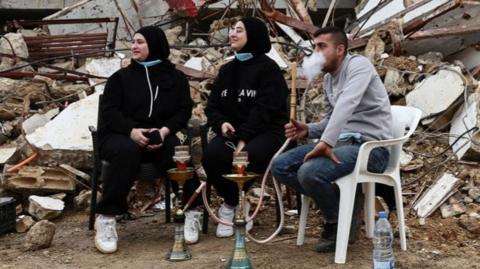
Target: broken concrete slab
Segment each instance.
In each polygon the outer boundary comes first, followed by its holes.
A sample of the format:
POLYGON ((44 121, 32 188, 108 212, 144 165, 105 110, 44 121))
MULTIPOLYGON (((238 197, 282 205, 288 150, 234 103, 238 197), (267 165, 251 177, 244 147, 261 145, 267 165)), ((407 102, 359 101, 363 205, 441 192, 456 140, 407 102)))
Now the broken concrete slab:
POLYGON ((466 82, 461 72, 461 68, 453 65, 443 67, 435 74, 428 77, 416 85, 415 89, 406 95, 406 105, 418 108, 422 111, 422 118, 431 117, 422 121, 423 124, 428 124, 433 122, 435 116, 448 109, 464 92, 466 86, 466 82))
POLYGON ((74 199, 74 205, 75 209, 79 210, 83 210, 89 208, 90 206, 91 197, 92 193, 91 190, 82 190, 74 199))
POLYGON ((185 62, 184 66, 200 71, 204 71, 204 63, 205 59, 202 57, 192 57, 186 62, 185 62))
POLYGON ((26 250, 37 250, 46 248, 50 247, 54 237, 56 229, 56 225, 48 220, 42 220, 38 222, 30 229, 25 237, 25 241, 24 245, 26 250))
POLYGON ((71 104, 66 108, 51 121, 36 130, 32 133, 26 136, 27 141, 35 147, 42 151, 42 156, 37 161, 39 165, 53 166, 57 166, 64 163, 71 165, 79 169, 88 168, 91 166, 91 153, 93 149, 92 144, 91 135, 88 128, 90 126, 96 126, 97 120, 99 93, 94 93, 85 98, 71 104))
POLYGON ((474 188, 469 189, 468 194, 471 199, 475 201, 480 202, 480 188, 476 187, 472 187, 474 188))
POLYGON ((13 95, 19 97, 23 97, 29 94, 39 93, 40 94, 46 94, 47 90, 46 85, 42 83, 33 82, 25 80, 19 80, 2 77, 0 77, 0 98, 6 98, 13 95))
POLYGON ((458 223, 459 225, 470 232, 477 235, 480 235, 480 219, 479 217, 464 215, 463 215, 459 218, 458 223))
MULTIPOLYGON (((115 72, 121 68, 122 60, 120 57, 112 57, 110 58, 103 57, 99 58, 86 58, 85 71, 89 74, 108 78, 115 72)), ((105 85, 104 84, 96 85, 103 80, 97 79, 88 79, 91 86, 95 85, 95 92, 102 92, 105 85)))
POLYGON ((39 220, 50 220, 60 216, 65 206, 64 201, 48 197, 32 195, 28 198, 30 203, 29 204, 28 213, 34 217, 39 220))
POLYGON ((17 152, 17 147, 13 145, 11 146, 0 147, 0 164, 2 165, 6 163, 10 163, 15 161, 16 160, 18 156, 15 156, 17 152))
POLYGON ((474 93, 468 98, 467 103, 462 106, 454 116, 451 124, 449 142, 452 147, 453 152, 455 153, 458 159, 469 161, 480 161, 480 148, 479 144, 480 140, 480 130, 474 130, 475 127, 480 127, 480 93, 474 93), (472 130, 469 133, 468 130, 472 130))
POLYGON ((25 215, 20 215, 16 220, 16 231, 19 233, 24 233, 28 231, 35 223, 35 222, 31 216, 25 215))
MULTIPOLYGON (((26 44, 21 33, 6 33, 0 40, 0 53, 8 54, 13 55, 24 58, 28 58, 28 49, 26 44)), ((18 59, 7 57, 0 57, 0 71, 8 69, 12 67, 21 65, 26 63, 18 59)), ((28 71, 32 68, 26 68, 28 71)), ((22 68, 24 70, 26 69, 22 68)))
POLYGON ((460 203, 448 204, 444 203, 440 208, 442 217, 444 218, 448 218, 460 215, 466 212, 466 206, 460 203))
POLYGON ((416 212, 418 217, 423 219, 427 217, 431 214, 451 196, 455 192, 456 188, 460 182, 458 178, 449 173, 445 173, 432 184, 417 202, 413 206, 413 208, 416 212))
POLYGON ((74 176, 70 173, 62 168, 33 166, 25 166, 19 169, 18 171, 8 172, 9 165, 5 165, 2 182, 4 189, 21 191, 24 190, 34 191, 63 192, 73 192, 75 189, 75 185, 74 176))
POLYGON ((22 122, 22 127, 25 132, 26 135, 30 134, 38 128, 45 125, 48 122, 55 116, 59 113, 59 108, 54 108, 42 114, 38 113, 33 115, 22 122))

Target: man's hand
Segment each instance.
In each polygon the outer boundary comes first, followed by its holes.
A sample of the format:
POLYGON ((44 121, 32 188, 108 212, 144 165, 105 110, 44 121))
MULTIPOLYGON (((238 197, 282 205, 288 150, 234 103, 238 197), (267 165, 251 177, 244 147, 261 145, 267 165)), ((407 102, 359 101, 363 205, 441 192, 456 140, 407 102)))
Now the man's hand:
POLYGON ((242 151, 246 144, 243 140, 240 140, 237 145, 235 152, 237 152, 237 153, 241 151, 242 151))
POLYGON ((328 158, 330 159, 337 164, 341 164, 341 163, 337 158, 334 153, 332 147, 325 143, 326 142, 321 141, 308 153, 306 154, 304 158, 304 162, 309 161, 307 160, 323 156, 328 158))
POLYGON ((222 135, 225 137, 229 138, 235 133, 235 129, 234 128, 230 123, 226 122, 224 123, 223 123, 221 127, 222 135))
POLYGON ((308 126, 305 124, 297 121, 291 118, 290 122, 285 125, 285 136, 288 138, 296 140, 306 137, 307 137, 308 133, 308 126))
POLYGON ((130 133, 130 138, 136 143, 140 146, 143 147, 147 146, 149 142, 149 139, 143 134, 149 131, 148 129, 137 128, 133 128, 130 133))
POLYGON ((156 128, 152 128, 147 131, 150 133, 156 131, 157 131, 161 134, 160 135, 162 142, 161 144, 153 145, 147 145, 147 147, 146 147, 148 151, 153 151, 159 149, 163 144, 163 142, 166 136, 170 134, 170 129, 166 127, 162 127, 161 129, 156 128))

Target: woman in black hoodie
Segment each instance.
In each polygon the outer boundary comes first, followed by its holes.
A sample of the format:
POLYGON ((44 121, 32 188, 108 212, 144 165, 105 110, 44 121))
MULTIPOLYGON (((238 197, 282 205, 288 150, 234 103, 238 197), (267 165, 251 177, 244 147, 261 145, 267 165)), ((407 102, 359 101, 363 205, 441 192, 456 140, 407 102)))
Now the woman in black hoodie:
MULTIPOLYGON (((238 203, 238 190, 236 184, 222 177, 223 174, 231 173, 232 169, 233 149, 225 143, 230 142, 236 145, 236 151, 244 150, 248 152, 249 162, 248 170, 259 173, 263 173, 274 154, 281 146, 284 141, 284 126, 288 121, 287 101, 288 89, 282 73, 277 64, 266 55, 271 50, 271 45, 267 27, 261 20, 251 17, 246 17, 237 22, 231 30, 229 35, 231 48, 235 51, 235 59, 221 67, 213 86, 206 110, 209 124, 217 135, 208 145, 203 158, 203 165, 207 174, 208 181, 215 187, 217 194, 224 198, 224 203, 219 210, 220 218, 232 222, 234 215, 234 210, 238 203)), ((216 233, 217 237, 227 237, 233 235, 233 228, 219 223, 216 233)), ((252 228, 250 223, 246 229, 252 228)))
MULTIPOLYGON (((127 196, 139 171, 141 163, 147 161, 155 163, 162 172, 175 166, 172 157, 174 153, 174 147, 181 143, 175 134, 186 125, 191 116, 192 102, 190 95, 189 85, 185 75, 179 71, 175 67, 168 59, 170 52, 168 42, 164 33, 160 28, 150 26, 139 29, 135 34, 132 46, 132 60, 129 66, 116 72, 108 79, 99 109, 99 121, 98 128, 100 155, 110 163, 108 174, 103 187, 102 198, 97 207, 98 216, 95 225, 96 230, 95 245, 102 253, 111 253, 117 250, 117 235, 115 229, 115 215, 120 215, 127 212, 127 196)), ((186 197, 189 197, 199 183, 197 178, 186 183, 185 187, 186 197)), ((195 214, 187 214, 186 227, 191 220, 195 214)), ((198 231, 196 235, 198 241, 198 231)))

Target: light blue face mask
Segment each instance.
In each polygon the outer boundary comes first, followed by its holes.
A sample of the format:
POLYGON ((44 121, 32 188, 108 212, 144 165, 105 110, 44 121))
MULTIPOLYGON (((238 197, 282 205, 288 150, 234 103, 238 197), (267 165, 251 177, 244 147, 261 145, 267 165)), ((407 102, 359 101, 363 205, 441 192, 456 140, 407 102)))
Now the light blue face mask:
POLYGON ((146 67, 150 67, 158 64, 161 63, 161 60, 154 60, 150 61, 146 61, 142 62, 136 61, 140 64, 146 67))
POLYGON ((251 53, 235 53, 235 58, 240 61, 246 61, 252 58, 253 58, 253 54, 251 53))

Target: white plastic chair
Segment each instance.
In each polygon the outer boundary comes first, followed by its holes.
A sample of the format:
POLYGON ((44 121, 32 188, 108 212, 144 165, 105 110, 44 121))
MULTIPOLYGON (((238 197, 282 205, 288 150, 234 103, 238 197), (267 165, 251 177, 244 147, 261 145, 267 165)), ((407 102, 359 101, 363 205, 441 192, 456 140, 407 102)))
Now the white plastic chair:
MULTIPOLYGON (((365 195, 364 214, 366 226, 366 233, 368 238, 373 238, 375 215, 375 183, 379 183, 389 185, 394 187, 396 205, 399 225, 401 249, 405 251, 407 249, 406 242, 405 223, 403 207, 402 192, 400 173, 400 155, 403 145, 414 132, 421 118, 421 112, 418 108, 399 106, 392 106, 393 130, 394 139, 379 141, 370 141, 365 143, 360 147, 357 161, 354 169, 352 173, 335 181, 340 190, 340 196, 338 225, 336 241, 335 259, 335 263, 345 264, 355 198, 356 188, 358 183, 363 183, 363 190, 365 195), (386 147, 390 150, 390 156, 388 165, 384 173, 379 174, 367 172, 368 158, 373 148, 386 147)), ((297 245, 303 245, 307 217, 310 204, 311 198, 306 196, 302 196, 302 204, 297 241, 297 245)))

